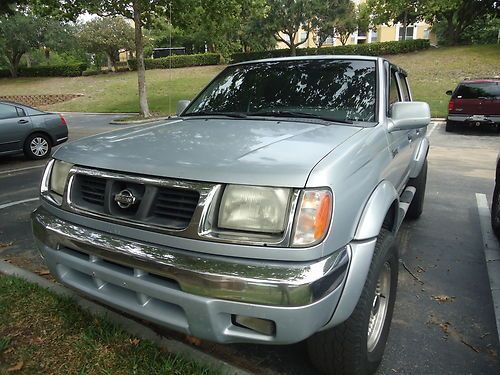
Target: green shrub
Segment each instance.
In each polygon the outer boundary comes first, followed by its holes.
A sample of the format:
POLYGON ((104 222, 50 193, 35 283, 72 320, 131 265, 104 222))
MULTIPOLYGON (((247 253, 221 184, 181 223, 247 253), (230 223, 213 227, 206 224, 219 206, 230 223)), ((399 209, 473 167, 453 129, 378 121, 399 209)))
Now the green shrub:
POLYGON ((0 78, 6 78, 11 77, 11 74, 9 69, 0 69, 0 78))
POLYGON ((57 76, 68 77, 81 76, 83 71, 87 70, 87 64, 80 63, 82 64, 68 65, 55 65, 47 66, 23 67, 19 67, 18 75, 24 77, 46 77, 57 76))
POLYGON ((99 75, 101 73, 100 69, 92 68, 90 68, 82 72, 82 76, 88 76, 99 75))
MULTIPOLYGON (((145 59, 145 63, 146 69, 160 69, 177 68, 193 66, 216 65, 221 63, 221 55, 214 53, 203 53, 205 54, 181 55, 176 55, 168 57, 153 59, 145 59)), ((137 63, 136 59, 127 60, 131 70, 137 70, 137 63)))
MULTIPOLYGON (((298 48, 296 51, 297 56, 320 55, 359 55, 378 56, 405 53, 411 52, 428 48, 430 45, 429 40, 418 39, 416 40, 394 41, 365 44, 348 45, 332 47, 312 48, 298 48)), ((270 58, 286 57, 290 55, 289 49, 278 49, 269 51, 242 53, 236 53, 231 56, 231 62, 236 63, 246 61, 270 58)))

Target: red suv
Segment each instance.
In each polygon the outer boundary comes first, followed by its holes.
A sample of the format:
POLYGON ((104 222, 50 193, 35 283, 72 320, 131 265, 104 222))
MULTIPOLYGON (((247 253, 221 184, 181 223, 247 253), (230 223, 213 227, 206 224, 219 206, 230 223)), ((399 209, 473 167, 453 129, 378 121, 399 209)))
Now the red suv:
POLYGON ((448 115, 446 125, 446 131, 451 131, 459 125, 473 125, 478 126, 482 125, 495 126, 500 132, 500 78, 493 78, 489 79, 483 79, 465 80, 460 83, 454 91, 449 90, 446 94, 451 96, 448 108, 448 115))

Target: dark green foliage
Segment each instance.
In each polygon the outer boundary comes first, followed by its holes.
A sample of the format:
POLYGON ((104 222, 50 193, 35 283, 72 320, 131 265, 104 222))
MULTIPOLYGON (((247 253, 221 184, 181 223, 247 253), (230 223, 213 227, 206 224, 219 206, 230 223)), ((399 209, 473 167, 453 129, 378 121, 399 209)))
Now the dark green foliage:
MULTIPOLYGON (((83 72, 87 69, 87 64, 64 65, 39 66, 27 68, 29 67, 20 67, 18 71, 18 76, 27 77, 68 77, 81 76, 83 72)), ((0 69, 0 77, 10 77, 11 75, 9 69, 0 69)))
MULTIPOLYGON (((334 47, 314 48, 303 48, 296 51, 297 56, 320 55, 358 55, 379 56, 406 53, 425 49, 430 46, 429 40, 419 39, 413 40, 395 41, 376 43, 339 46, 334 47)), ((273 58, 289 56, 289 49, 279 49, 270 51, 243 53, 237 53, 232 55, 231 62, 235 63, 252 60, 256 60, 266 58, 273 58)))
MULTIPOLYGON (((207 53, 203 54, 183 55, 176 55, 169 57, 160 58, 154 59, 145 59, 145 63, 146 69, 160 69, 177 68, 193 66, 216 65, 221 63, 221 56, 216 53, 207 53)), ((137 70, 137 64, 135 59, 130 59, 128 63, 131 70, 137 70)))

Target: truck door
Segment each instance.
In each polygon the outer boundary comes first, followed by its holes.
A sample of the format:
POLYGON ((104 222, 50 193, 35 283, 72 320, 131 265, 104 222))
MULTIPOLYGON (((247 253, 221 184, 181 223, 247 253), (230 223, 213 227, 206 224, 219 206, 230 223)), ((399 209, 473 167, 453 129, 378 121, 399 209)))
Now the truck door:
MULTIPOLYGON (((389 166, 388 177, 397 189, 400 194, 404 188, 409 176, 412 156, 413 156, 411 146, 413 136, 411 132, 415 132, 415 130, 410 131, 406 130, 401 130, 388 133, 388 139, 389 149, 392 154, 393 159, 389 166)), ((390 74, 389 78, 388 107, 388 116, 390 119, 391 113, 391 106, 396 102, 404 101, 404 97, 403 92, 398 75, 398 73, 394 67, 390 66, 389 69, 390 74)))

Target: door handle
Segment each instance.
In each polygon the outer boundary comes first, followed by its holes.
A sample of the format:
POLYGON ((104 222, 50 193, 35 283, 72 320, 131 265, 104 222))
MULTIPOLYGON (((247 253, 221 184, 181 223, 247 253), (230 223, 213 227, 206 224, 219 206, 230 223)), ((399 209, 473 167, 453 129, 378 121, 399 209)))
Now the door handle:
POLYGON ((417 137, 420 133, 421 132, 420 129, 417 129, 416 132, 417 137))
POLYGON ((24 119, 22 119, 17 122, 20 124, 24 124, 29 123, 29 121, 24 119))
POLYGON ((413 140, 413 138, 409 133, 407 137, 409 142, 411 143, 413 140))

